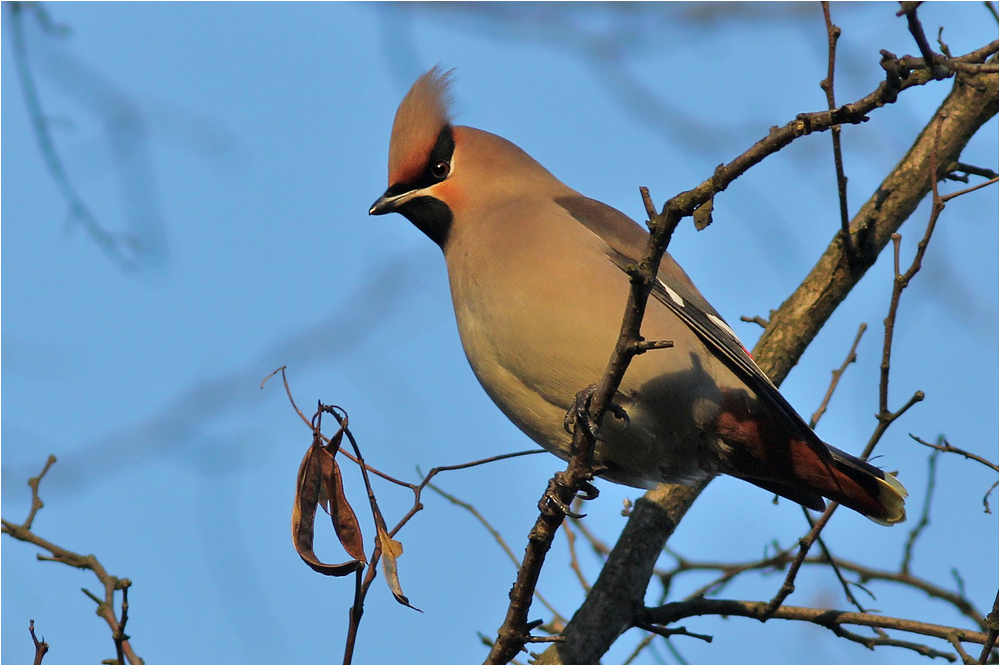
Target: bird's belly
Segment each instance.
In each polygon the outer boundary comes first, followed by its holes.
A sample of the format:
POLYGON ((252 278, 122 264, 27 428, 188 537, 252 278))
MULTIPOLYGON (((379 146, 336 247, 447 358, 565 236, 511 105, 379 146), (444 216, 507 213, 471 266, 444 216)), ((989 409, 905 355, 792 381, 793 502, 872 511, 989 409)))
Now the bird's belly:
MULTIPOLYGON (((489 308, 476 308, 476 298, 456 299, 456 315, 465 352, 480 383, 506 416, 535 442, 565 460, 569 455, 571 437, 562 424, 577 392, 600 380, 616 341, 627 292, 623 289, 620 307, 602 313, 582 300, 574 307, 572 298, 549 299, 559 305, 544 312, 533 312, 514 294, 507 293, 508 303, 491 302, 489 308), (606 317, 607 325, 592 326, 594 317, 606 317)), ((690 482, 717 473, 722 450, 713 428, 719 410, 722 386, 736 382, 727 369, 712 358, 705 362, 694 352, 701 344, 690 329, 670 330, 675 348, 652 351, 634 358, 615 400, 629 414, 627 421, 608 415, 603 421, 595 459, 605 470, 601 475, 615 482, 646 488, 659 482, 690 482)), ((642 331, 647 339, 665 339, 666 311, 657 311, 656 305, 649 312, 642 331)))

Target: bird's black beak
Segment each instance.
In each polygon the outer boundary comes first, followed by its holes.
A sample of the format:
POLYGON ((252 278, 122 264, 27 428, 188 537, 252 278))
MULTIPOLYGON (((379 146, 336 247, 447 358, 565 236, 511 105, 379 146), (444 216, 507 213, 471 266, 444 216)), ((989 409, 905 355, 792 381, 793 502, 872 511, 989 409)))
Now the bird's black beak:
POLYGON ((398 206, 407 198, 409 193, 392 193, 391 190, 388 190, 371 205, 369 212, 370 215, 384 215, 395 211, 398 206))

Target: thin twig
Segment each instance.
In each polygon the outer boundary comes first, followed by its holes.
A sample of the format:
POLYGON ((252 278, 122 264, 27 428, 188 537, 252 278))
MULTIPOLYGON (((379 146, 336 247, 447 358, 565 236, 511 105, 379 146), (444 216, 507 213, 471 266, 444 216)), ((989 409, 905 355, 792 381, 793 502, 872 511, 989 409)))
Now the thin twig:
POLYGON ((867 328, 867 323, 861 323, 855 338, 846 358, 840 367, 832 371, 832 377, 830 385, 821 403, 816 411, 812 416, 809 424, 811 428, 815 428, 819 421, 826 411, 829 402, 841 378, 848 366, 857 360, 856 351, 862 336, 867 328))
POLYGON ((777 593, 766 606, 769 612, 765 617, 770 617, 795 590, 794 582, 801 567, 812 545, 826 525, 839 505, 835 502, 830 502, 819 519, 814 522, 810 530, 799 542, 799 552, 789 567, 788 573, 777 593))
POLYGON ((928 457, 928 477, 924 500, 920 518, 917 524, 911 529, 906 542, 902 561, 899 570, 905 575, 910 573, 910 566, 913 550, 917 540, 923 531, 929 524, 932 501, 936 483, 936 464, 940 451, 935 451, 928 457))
POLYGON ((924 394, 919 390, 898 412, 890 412, 888 408, 888 398, 890 363, 894 328, 901 295, 921 267, 923 258, 939 217, 944 208, 944 204, 938 192, 938 149, 944 118, 939 115, 935 128, 934 143, 929 156, 930 178, 932 193, 932 209, 924 236, 918 243, 914 259, 905 273, 901 273, 899 258, 901 236, 897 233, 892 234, 894 264, 894 280, 889 312, 885 320, 885 329, 882 360, 880 366, 880 374, 878 424, 861 458, 867 459, 883 434, 889 426, 915 403, 923 400, 924 394))
POLYGON ((576 536, 574 531, 569 524, 564 524, 563 528, 567 538, 567 543, 570 556, 570 566, 577 578, 585 594, 590 592, 591 586, 583 573, 578 557, 576 546, 576 536))
POLYGON ((959 448, 952 446, 942 435, 939 439, 938 444, 933 444, 911 434, 910 437, 919 443, 930 448, 946 453, 953 453, 961 455, 968 459, 976 461, 992 469, 997 472, 1000 472, 1000 467, 995 463, 987 459, 959 448))
POLYGON ((32 491, 32 505, 26 522, 19 525, 1 518, 2 533, 7 534, 18 540, 35 545, 50 553, 50 555, 37 554, 36 559, 61 563, 73 567, 92 571, 102 585, 104 593, 103 597, 96 595, 83 587, 82 591, 97 604, 97 615, 105 620, 111 630, 118 656, 118 663, 124 663, 125 658, 131 664, 143 664, 143 660, 135 653, 130 644, 129 638, 122 633, 122 622, 127 619, 127 614, 122 621, 116 616, 114 608, 115 594, 119 590, 124 591, 131 583, 130 579, 117 577, 110 575, 95 555, 83 555, 63 548, 39 536, 31 530, 31 524, 43 504, 39 496, 39 486, 42 479, 56 461, 54 455, 49 457, 39 476, 30 479, 28 483, 32 491))
POLYGON ((936 55, 932 50, 924 32, 922 25, 917 16, 917 9, 922 2, 900 2, 902 9, 896 15, 906 14, 908 28, 916 42, 927 67, 933 69, 936 63, 936 55))
POLYGON ((992 513, 989 503, 989 498, 993 491, 997 489, 1000 485, 1000 481, 995 481, 984 495, 982 502, 984 506, 984 512, 988 514, 992 513))
MULTIPOLYGON (((838 568, 856 574, 859 578, 859 585, 873 581, 896 584, 920 591, 930 597, 947 603, 964 616, 978 625, 983 632, 989 629, 984 622, 983 615, 968 598, 959 593, 948 590, 926 580, 907 573, 877 569, 841 558, 834 558, 838 568)), ((753 570, 765 572, 771 570, 781 570, 793 560, 791 549, 778 549, 775 555, 748 562, 694 562, 673 553, 677 561, 676 566, 661 576, 673 578, 687 572, 718 571, 723 573, 722 579, 730 580, 737 574, 753 570)), ((828 566, 827 558, 820 556, 805 558, 803 565, 818 566, 828 566)), ((700 588, 686 598, 690 599, 707 596, 712 588, 711 584, 700 588)))
POLYGON ((999 176, 994 176, 988 180, 971 187, 942 196, 941 200, 945 203, 955 198, 972 192, 996 183, 1000 180, 999 176))
POLYGON ((742 315, 739 320, 749 323, 755 323, 762 327, 766 329, 768 325, 768 320, 760 316, 750 316, 742 315))
MULTIPOLYGON (((880 365, 879 412, 877 416, 878 422, 874 432, 861 456, 863 460, 868 459, 878 442, 891 424, 915 404, 924 399, 924 394, 918 390, 905 405, 896 412, 890 412, 888 408, 888 391, 891 353, 894 327, 901 294, 915 274, 920 270, 921 262, 939 216, 944 207, 937 192, 937 146, 942 122, 936 124, 935 145, 930 157, 931 181, 934 201, 928 226, 924 236, 919 243, 915 257, 909 269, 904 273, 900 273, 899 260, 900 234, 892 234, 894 246, 894 281, 889 313, 885 321, 885 331, 882 360, 880 365)), ((830 519, 839 504, 831 502, 806 536, 801 539, 799 552, 777 594, 766 606, 771 612, 775 611, 794 590, 794 580, 810 548, 830 519)))
MULTIPOLYGON (((847 178, 845 174, 841 144, 841 128, 838 124, 831 128, 831 136, 833 148, 840 215, 842 239, 848 259, 853 263, 854 254, 852 239, 850 232, 850 218, 848 209, 847 190, 847 178)), ((836 46, 842 30, 832 22, 830 11, 829 2, 824 0, 821 5, 826 26, 828 42, 828 64, 827 77, 819 83, 826 95, 828 107, 832 111, 836 109, 834 82, 836 54, 836 46)))
MULTIPOLYGON (((857 608, 861 612, 868 612, 866 608, 859 602, 853 593, 849 582, 847 581, 835 559, 821 536, 817 536, 817 542, 822 552, 823 556, 836 576, 849 602, 857 608)), ((802 506, 802 512, 812 527, 812 521, 807 509, 802 506)))
MULTIPOLYGON (((455 496, 448 493, 433 483, 427 483, 426 486, 448 501, 466 510, 483 525, 506 554, 516 568, 519 564, 518 559, 498 530, 471 504, 462 500, 455 496)), ((566 618, 536 589, 535 596, 552 614, 555 621, 565 624, 566 618)))
POLYGON ((943 654, 921 645, 878 637, 863 637, 843 630, 843 625, 855 625, 897 630, 947 640, 952 636, 965 643, 985 644, 988 637, 985 633, 941 625, 875 614, 789 606, 782 606, 772 612, 766 602, 708 599, 703 598, 676 602, 655 608, 646 608, 643 614, 645 621, 667 626, 684 618, 705 615, 738 616, 765 621, 772 618, 810 622, 828 628, 839 636, 847 638, 871 648, 881 645, 892 645, 912 649, 926 655, 932 652, 938 657, 943 654))
POLYGON ((29 632, 33 642, 35 651, 33 663, 35 666, 42 664, 42 660, 49 649, 48 643, 44 641, 44 637, 41 641, 36 636, 34 626, 34 621, 32 618, 29 622, 29 632))

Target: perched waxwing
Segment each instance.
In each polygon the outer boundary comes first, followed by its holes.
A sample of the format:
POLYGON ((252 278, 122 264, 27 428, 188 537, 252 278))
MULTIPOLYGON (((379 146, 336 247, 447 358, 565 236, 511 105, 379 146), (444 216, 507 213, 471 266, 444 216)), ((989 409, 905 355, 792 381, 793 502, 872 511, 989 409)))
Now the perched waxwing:
MULTIPOLYGON (((624 214, 569 188, 513 143, 484 131, 452 124, 449 112, 449 75, 434 68, 419 78, 397 108, 390 141, 387 190, 369 209, 372 216, 398 211, 443 249, 458 327, 467 358, 483 387, 504 414, 540 446, 567 459, 571 438, 563 424, 578 392, 600 378, 617 339, 630 285, 624 268, 643 257, 648 233, 624 214)), ((734 333, 668 253, 663 258, 642 327, 645 340, 671 340, 674 347, 635 356, 615 397, 616 411, 601 422, 595 456, 605 479, 644 488, 660 482, 688 482, 716 474, 730 474, 817 511, 823 509, 825 496, 885 525, 904 521, 906 489, 890 474, 822 442, 754 362, 734 333)))

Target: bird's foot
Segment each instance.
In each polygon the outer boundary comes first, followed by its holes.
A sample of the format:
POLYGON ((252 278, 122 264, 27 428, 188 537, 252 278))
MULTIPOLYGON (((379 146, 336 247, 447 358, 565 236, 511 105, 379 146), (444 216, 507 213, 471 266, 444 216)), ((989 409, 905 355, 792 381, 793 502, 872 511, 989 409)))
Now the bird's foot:
MULTIPOLYGON (((586 514, 578 513, 573 511, 570 505, 560 499, 556 485, 561 485, 560 481, 557 480, 549 483, 550 485, 542 499, 540 509, 544 512, 550 515, 558 513, 570 518, 579 519, 585 518, 586 514)), ((599 495, 599 490, 592 484, 588 481, 583 481, 577 493, 576 498, 585 501, 596 499, 599 495)))
POLYGON ((590 436, 599 440, 598 434, 598 427, 591 418, 589 412, 593 396, 597 389, 597 384, 592 384, 576 394, 573 405, 568 411, 564 419, 564 429, 572 436, 577 423, 583 424, 590 436))
POLYGON ((569 518, 580 519, 584 518, 586 514, 574 512, 569 505, 560 499, 554 489, 550 487, 543 496, 541 504, 539 508, 545 513, 550 515, 561 514, 569 518))
MULTIPOLYGON (((568 411, 564 418, 564 428, 568 434, 573 434, 575 426, 578 422, 583 424, 589 434, 597 441, 608 441, 598 435, 599 427, 590 416, 590 407, 597 388, 597 384, 592 384, 585 389, 577 393, 573 405, 568 411)), ((615 417, 624 421, 624 431, 630 427, 630 419, 626 410, 619 404, 612 402, 608 409, 615 417)))

